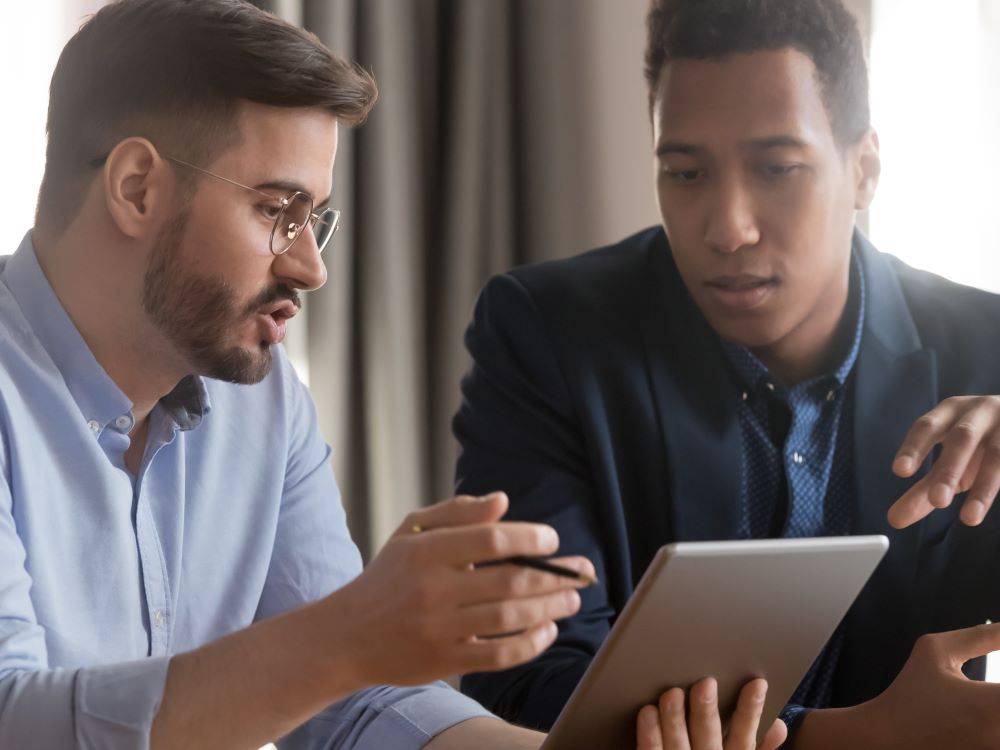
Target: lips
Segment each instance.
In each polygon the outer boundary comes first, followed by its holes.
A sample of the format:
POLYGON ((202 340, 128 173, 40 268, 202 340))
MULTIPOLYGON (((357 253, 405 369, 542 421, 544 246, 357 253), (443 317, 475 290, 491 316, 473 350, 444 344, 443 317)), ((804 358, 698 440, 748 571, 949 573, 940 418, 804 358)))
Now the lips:
POLYGON ((720 276, 712 279, 705 284, 715 301, 724 308, 736 312, 749 310, 763 303, 778 286, 778 279, 774 277, 746 274, 720 276))
POLYGON ((282 342, 285 336, 286 328, 286 322, 297 314, 299 308, 291 300, 285 300, 262 309, 258 313, 262 326, 263 340, 270 344, 277 344, 282 342))

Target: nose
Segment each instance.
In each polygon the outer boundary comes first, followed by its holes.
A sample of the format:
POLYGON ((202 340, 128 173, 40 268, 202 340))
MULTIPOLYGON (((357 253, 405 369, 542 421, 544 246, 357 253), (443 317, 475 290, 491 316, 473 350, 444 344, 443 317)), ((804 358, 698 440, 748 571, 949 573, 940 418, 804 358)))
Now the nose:
POLYGON ((741 248, 756 245, 760 240, 760 233, 755 214, 753 197, 745 187, 735 178, 719 183, 713 196, 705 230, 705 240, 708 246, 717 252, 729 254, 735 252, 741 248))
POLYGON ((322 287, 327 279, 327 270, 317 246, 315 234, 307 227, 286 252, 275 257, 272 265, 273 271, 280 280, 293 289, 304 291, 311 291, 322 287))

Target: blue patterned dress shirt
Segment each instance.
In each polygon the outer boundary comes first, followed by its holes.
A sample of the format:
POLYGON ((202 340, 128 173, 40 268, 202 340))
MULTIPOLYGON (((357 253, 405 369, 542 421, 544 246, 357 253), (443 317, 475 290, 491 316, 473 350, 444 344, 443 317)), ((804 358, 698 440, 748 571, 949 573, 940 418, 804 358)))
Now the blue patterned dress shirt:
MULTIPOLYGON (((740 538, 808 537, 846 535, 852 527, 853 460, 852 419, 853 370, 859 349, 864 325, 864 275, 857 258, 852 255, 846 321, 850 321, 845 356, 835 371, 786 388, 747 348, 728 342, 721 342, 740 401, 738 411, 742 442, 740 538)), ((793 731, 806 707, 827 707, 831 702, 833 674, 842 648, 843 635, 839 627, 794 693, 789 706, 781 714, 793 731)))

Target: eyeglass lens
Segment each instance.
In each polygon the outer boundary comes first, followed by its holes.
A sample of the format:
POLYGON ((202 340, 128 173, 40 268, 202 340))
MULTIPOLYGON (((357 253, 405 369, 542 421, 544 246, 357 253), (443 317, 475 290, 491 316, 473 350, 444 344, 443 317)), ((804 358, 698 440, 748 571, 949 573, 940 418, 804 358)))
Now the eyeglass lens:
MULTIPOLYGON (((306 226, 312 223, 313 202, 307 194, 298 191, 292 195, 277 218, 271 237, 271 250, 277 254, 284 253, 301 234, 306 226)), ((339 212, 333 209, 325 209, 312 226, 317 247, 321 253, 338 227, 339 212)))

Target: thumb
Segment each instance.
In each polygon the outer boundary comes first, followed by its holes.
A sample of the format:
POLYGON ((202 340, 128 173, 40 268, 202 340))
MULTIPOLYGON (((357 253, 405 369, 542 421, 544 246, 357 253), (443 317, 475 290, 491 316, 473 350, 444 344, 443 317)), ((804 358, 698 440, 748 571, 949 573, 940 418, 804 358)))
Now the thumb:
POLYGON ((958 669, 966 662, 972 659, 1000 649, 1000 623, 991 623, 958 630, 935 634, 931 637, 935 640, 935 645, 950 661, 953 667, 958 669))
POLYGON ((409 534, 415 531, 426 531, 442 528, 494 522, 500 519, 506 512, 509 506, 509 500, 504 492, 495 492, 479 497, 465 495, 456 497, 410 513, 398 529, 396 534, 409 534))

